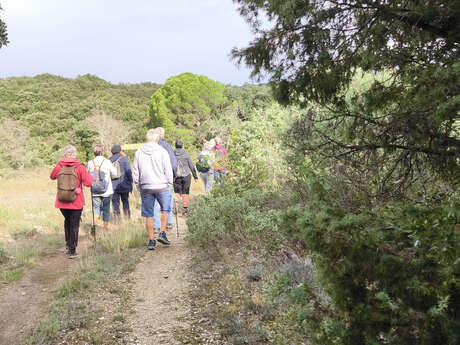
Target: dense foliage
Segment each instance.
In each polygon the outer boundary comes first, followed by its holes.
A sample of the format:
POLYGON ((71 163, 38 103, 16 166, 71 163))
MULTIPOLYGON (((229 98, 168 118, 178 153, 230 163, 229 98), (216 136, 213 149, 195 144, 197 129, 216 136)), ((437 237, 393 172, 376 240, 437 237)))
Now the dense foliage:
POLYGON ((62 147, 69 143, 75 144, 83 154, 91 155, 91 146, 95 140, 101 140, 109 146, 115 141, 142 140, 149 120, 148 108, 149 98, 158 89, 159 85, 148 83, 129 85, 124 84, 114 85, 94 76, 87 75, 72 79, 45 74, 31 78, 27 77, 0 79, 0 125, 3 145, 0 154, 0 167, 11 167, 34 166, 41 164, 51 164, 61 153, 62 147))
POLYGON ((224 95, 225 85, 210 79, 205 76, 201 76, 190 73, 183 73, 183 74, 169 78, 161 88, 152 95, 151 118, 151 127, 164 127, 170 137, 179 136, 188 144, 194 143, 192 129, 197 128, 203 123, 214 117, 218 118, 227 100, 224 95))
MULTIPOLYGON (((278 294, 287 294, 293 304, 288 317, 306 339, 315 344, 371 345, 380 344, 456 344, 460 342, 460 196, 458 192, 460 180, 459 85, 459 39, 458 20, 460 5, 459 1, 401 2, 350 1, 346 2, 237 0, 242 14, 253 27, 256 37, 249 47, 233 51, 234 57, 252 67, 255 76, 269 75, 279 101, 285 104, 298 104, 303 109, 284 137, 284 145, 278 154, 285 157, 284 166, 289 183, 282 184, 280 190, 292 191, 281 222, 273 222, 293 249, 300 245, 315 265, 315 280, 278 289, 278 294)), ((256 193, 264 194, 265 189, 250 172, 249 165, 239 175, 248 176, 256 193)), ((228 190, 228 199, 241 203, 249 198, 243 191, 228 190)), ((191 230, 207 228, 203 217, 198 224, 190 220, 191 230)), ((267 231, 266 245, 279 238, 267 231)), ((209 209, 215 207, 213 196, 202 208, 209 209)), ((234 225, 229 224, 226 231, 236 232, 234 225)), ((219 189, 216 199, 226 194, 219 189)), ((246 232, 251 232, 252 224, 247 224, 246 232)), ((264 210, 270 220, 270 210, 264 210)), ((256 139, 248 148, 258 144, 256 139)))
POLYGON ((459 24, 460 4, 457 0, 429 1, 380 1, 359 0, 343 2, 323 1, 237 0, 241 12, 256 33, 256 38, 248 47, 233 51, 234 57, 252 68, 254 76, 268 73, 281 103, 301 103, 304 107, 313 100, 331 109, 326 113, 311 112, 311 128, 305 136, 315 135, 316 139, 308 149, 312 151, 321 150, 325 156, 354 162, 365 170, 374 166, 404 181, 412 180, 415 169, 423 169, 429 164, 431 169, 447 175, 449 180, 458 179, 457 159, 460 155, 459 129, 454 126, 459 112, 460 44, 459 24), (359 72, 381 73, 370 79, 366 92, 351 94, 346 92, 359 72), (259 20, 261 13, 268 17, 269 23, 259 20), (390 159, 394 166, 385 167, 390 159))
MULTIPOLYGON (((7 28, 5 22, 0 18, 0 48, 2 48, 2 46, 6 45, 9 43, 8 40, 7 28)), ((0 11, 2 11, 2 8, 0 4, 0 11)))

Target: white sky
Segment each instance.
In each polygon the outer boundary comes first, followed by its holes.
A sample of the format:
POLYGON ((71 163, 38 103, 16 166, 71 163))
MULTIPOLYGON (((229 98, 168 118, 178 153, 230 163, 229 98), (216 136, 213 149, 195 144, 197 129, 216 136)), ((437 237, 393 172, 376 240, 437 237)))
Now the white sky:
POLYGON ((233 47, 244 47, 252 38, 249 27, 238 13, 231 0, 49 0, 0 0, 3 10, 0 15, 7 24, 10 44, 0 50, 0 77, 18 76, 48 73, 69 77, 90 73, 115 83, 121 82, 130 83, 149 81, 162 83, 169 77, 185 72, 202 74, 219 81, 239 85, 249 81, 249 71, 243 67, 239 69, 228 56, 233 47))

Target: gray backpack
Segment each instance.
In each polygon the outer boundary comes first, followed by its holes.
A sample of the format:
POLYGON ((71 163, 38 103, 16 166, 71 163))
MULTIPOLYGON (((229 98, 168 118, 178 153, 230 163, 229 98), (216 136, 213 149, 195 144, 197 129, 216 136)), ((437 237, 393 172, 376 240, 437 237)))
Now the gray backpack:
POLYGON ((93 177, 93 183, 91 187, 91 190, 92 194, 98 195, 103 194, 107 191, 108 187, 108 183, 105 178, 105 174, 101 169, 102 166, 105 161, 105 158, 98 167, 93 160, 92 162, 94 167, 94 170, 90 173, 93 177))

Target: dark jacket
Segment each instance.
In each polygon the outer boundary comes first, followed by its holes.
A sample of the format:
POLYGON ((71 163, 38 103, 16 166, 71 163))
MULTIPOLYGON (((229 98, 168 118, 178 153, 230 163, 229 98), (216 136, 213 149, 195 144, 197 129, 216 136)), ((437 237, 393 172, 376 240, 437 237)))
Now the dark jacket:
POLYGON ((119 157, 119 161, 121 173, 121 177, 118 179, 112 180, 112 184, 114 192, 119 193, 125 193, 132 192, 133 186, 132 188, 133 182, 132 173, 129 161, 127 157, 116 154, 111 157, 110 156, 110 160, 113 164, 119 157))
POLYGON ((182 169, 181 175, 185 177, 186 176, 190 175, 191 172, 195 180, 196 178, 197 180, 197 173, 194 165, 188 152, 183 149, 175 149, 174 152, 178 165, 178 169, 180 169, 179 164, 182 168, 181 171, 182 169))
POLYGON ((158 143, 161 147, 163 147, 167 151, 170 158, 170 160, 173 172, 173 178, 176 178, 177 174, 177 161, 173 150, 171 146, 167 142, 162 139, 160 139, 158 143))

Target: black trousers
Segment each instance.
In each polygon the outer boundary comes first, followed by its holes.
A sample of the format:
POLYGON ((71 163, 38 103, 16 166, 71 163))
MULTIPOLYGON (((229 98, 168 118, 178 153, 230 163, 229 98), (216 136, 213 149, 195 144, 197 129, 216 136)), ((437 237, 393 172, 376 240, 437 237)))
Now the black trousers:
POLYGON ((112 202, 113 212, 115 216, 120 215, 120 197, 122 202, 124 215, 129 217, 130 215, 129 194, 129 192, 123 193, 119 193, 115 192, 112 196, 112 202))
POLYGON ((78 210, 66 209, 59 209, 63 215, 65 219, 64 224, 65 234, 65 238, 67 247, 71 253, 75 252, 78 242, 79 227, 82 213, 82 209, 78 210))

